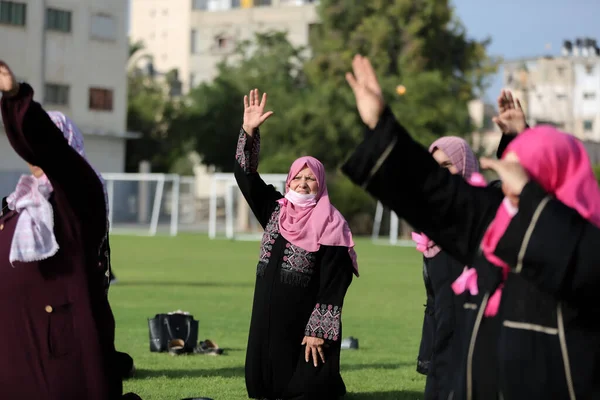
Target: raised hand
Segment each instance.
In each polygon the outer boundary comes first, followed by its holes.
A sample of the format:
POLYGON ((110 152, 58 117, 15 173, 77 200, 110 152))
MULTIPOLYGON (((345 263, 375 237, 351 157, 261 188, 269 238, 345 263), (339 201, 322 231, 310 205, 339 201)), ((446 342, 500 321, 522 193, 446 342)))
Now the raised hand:
POLYGON ((385 105, 381 89, 373 68, 368 58, 356 54, 351 64, 353 72, 346 73, 346 79, 354 93, 358 110, 362 120, 369 128, 374 129, 384 109, 385 105))
POLYGON ((244 107, 243 128, 248 135, 253 135, 255 129, 256 129, 274 113, 272 111, 264 112, 267 101, 267 94, 263 92, 262 98, 259 102, 259 94, 258 89, 254 89, 249 92, 250 95, 244 96, 244 107))
POLYGON ((18 84, 13 73, 6 63, 0 60, 0 91, 5 95, 11 96, 17 93, 19 85, 18 84))
POLYGON ((525 185, 529 182, 530 178, 525 170, 519 162, 514 153, 508 153, 504 159, 500 160, 496 160, 488 158, 480 158, 480 164, 483 169, 490 169, 496 172, 502 182, 502 189, 505 195, 514 206, 518 206, 519 197, 525 185))
POLYGON ((520 102, 519 99, 514 99, 511 92, 508 90, 502 90, 497 100, 500 114, 492 119, 496 123, 503 133, 508 134, 516 135, 524 131, 527 127, 525 115, 520 102))

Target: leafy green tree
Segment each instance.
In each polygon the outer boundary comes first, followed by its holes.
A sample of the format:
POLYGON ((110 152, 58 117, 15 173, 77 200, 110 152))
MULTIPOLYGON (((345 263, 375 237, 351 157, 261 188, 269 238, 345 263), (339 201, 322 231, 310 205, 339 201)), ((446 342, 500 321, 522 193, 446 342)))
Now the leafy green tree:
POLYGON ((314 56, 305 67, 309 82, 319 90, 319 97, 328 99, 338 110, 330 116, 336 120, 328 122, 321 132, 321 136, 327 137, 335 135, 330 130, 336 127, 348 127, 342 130, 344 136, 357 139, 360 135, 360 126, 349 90, 344 88, 344 73, 348 71, 353 55, 359 53, 370 57, 381 81, 386 99, 394 112, 417 139, 427 144, 441 135, 463 135, 471 131, 467 102, 483 91, 487 85, 490 74, 496 70, 497 61, 487 57, 486 50, 489 40, 479 41, 469 39, 464 28, 447 0, 374 0, 367 2, 356 2, 348 0, 322 0, 319 6, 321 25, 313 32, 320 40, 311 40, 314 56), (400 96, 395 90, 400 85, 404 86, 406 92, 400 96))
POLYGON ((186 105, 179 116, 172 122, 171 130, 192 132, 193 147, 202 158, 204 164, 215 166, 220 171, 228 172, 233 169, 235 148, 242 122, 243 112, 243 96, 255 87, 269 95, 267 107, 276 113, 262 127, 261 169, 270 172, 286 172, 291 162, 298 156, 295 151, 297 142, 304 140, 302 133, 305 128, 301 123, 299 116, 303 115, 303 100, 306 90, 306 81, 302 68, 304 61, 304 49, 291 46, 284 32, 274 31, 256 34, 254 40, 239 43, 234 53, 218 65, 217 77, 211 83, 202 83, 189 94, 186 105))
POLYGON ((173 72, 168 72, 165 84, 157 82, 152 74, 140 70, 137 66, 137 62, 145 58, 152 61, 151 56, 144 52, 144 45, 140 41, 130 45, 128 68, 128 100, 127 127, 128 131, 140 133, 142 138, 128 140, 126 148, 126 172, 137 172, 140 161, 150 161, 153 172, 169 172, 173 164, 186 153, 189 149, 186 131, 175 131, 170 129, 171 121, 177 117, 180 111, 180 107, 177 101, 169 96, 169 86, 173 80, 173 72))

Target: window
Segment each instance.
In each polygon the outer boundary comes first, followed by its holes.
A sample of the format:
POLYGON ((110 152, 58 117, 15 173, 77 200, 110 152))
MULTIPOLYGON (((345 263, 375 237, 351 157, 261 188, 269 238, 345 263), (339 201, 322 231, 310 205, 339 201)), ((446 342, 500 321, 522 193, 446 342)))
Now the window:
POLYGON ((190 73, 189 80, 189 86, 190 90, 194 88, 195 88, 196 84, 196 75, 194 73, 190 73))
POLYGON ((594 92, 584 92, 583 97, 587 100, 594 100, 596 97, 596 93, 594 92))
POLYGON ((27 5, 23 3, 16 2, 10 1, 0 1, 0 23, 5 24, 16 25, 21 26, 25 26, 26 22, 26 17, 27 5))
POLYGON ((192 3, 192 9, 195 10, 208 10, 208 0, 193 0, 192 3))
POLYGON ((59 105, 69 105, 69 86, 60 84, 49 84, 51 83, 45 85, 44 96, 44 103, 48 104, 59 105))
POLYGON ((221 36, 216 38, 217 46, 217 48, 222 49, 226 49, 228 45, 229 42, 227 38, 221 36))
POLYGON ((46 29, 55 31, 70 33, 72 28, 71 23, 72 15, 71 11, 60 10, 56 9, 48 8, 46 11, 46 29))
POLYGON ((198 34, 197 30, 193 29, 191 30, 190 39, 190 51, 192 54, 196 54, 198 51, 198 34))
POLYGON ((585 66, 586 72, 588 75, 592 75, 594 70, 594 66, 589 64, 585 66))
POLYGON ((272 4, 271 0, 254 0, 254 5, 257 6, 268 6, 272 5, 272 4))
POLYGON ((90 37, 97 40, 116 41, 117 39, 117 28, 115 19, 113 16, 105 14, 96 14, 91 17, 90 37))
POLYGON ((563 100, 567 98, 566 94, 562 93, 560 93, 556 95, 557 99, 559 100, 563 100))
POLYGON ((557 66, 557 71, 559 76, 562 77, 564 76, 565 71, 565 67, 563 66, 559 66, 558 68, 557 66))
POLYGON ((583 123, 583 127, 585 132, 591 132, 593 129, 593 121, 591 120, 584 120, 583 123))
POLYGON ((113 90, 100 88, 89 88, 89 109, 92 110, 108 111, 112 111, 113 107, 113 90))
POLYGON ((231 8, 240 8, 241 6, 241 0, 231 0, 231 8))

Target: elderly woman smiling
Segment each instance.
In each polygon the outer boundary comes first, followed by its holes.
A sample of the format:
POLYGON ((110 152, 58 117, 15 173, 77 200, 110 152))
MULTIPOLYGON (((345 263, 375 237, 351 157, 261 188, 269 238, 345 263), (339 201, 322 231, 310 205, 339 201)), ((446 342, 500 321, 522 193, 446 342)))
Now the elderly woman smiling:
POLYGON ((246 384, 249 397, 257 399, 337 399, 345 394, 346 389, 340 374, 340 357, 341 315, 344 297, 354 275, 359 275, 351 232, 345 219, 330 203, 323 164, 313 157, 301 157, 292 164, 287 179, 285 196, 266 184, 257 173, 260 142, 259 126, 273 114, 263 112, 268 98, 265 92, 260 100, 258 90, 254 89, 244 99, 244 117, 236 154, 235 176, 241 191, 264 231, 259 257, 246 361, 246 384))

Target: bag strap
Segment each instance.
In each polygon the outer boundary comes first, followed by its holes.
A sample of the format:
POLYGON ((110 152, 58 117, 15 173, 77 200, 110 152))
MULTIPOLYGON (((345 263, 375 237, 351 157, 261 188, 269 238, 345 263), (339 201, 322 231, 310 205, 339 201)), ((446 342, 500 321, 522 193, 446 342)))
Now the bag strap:
MULTIPOLYGON (((183 340, 187 343, 191 334, 191 325, 190 318, 186 318, 187 331, 187 335, 185 340, 183 340)), ((168 318, 164 318, 164 323, 166 326, 171 340, 172 339, 173 339, 174 334, 173 336, 172 330, 170 326, 169 318, 167 317, 168 318)))

